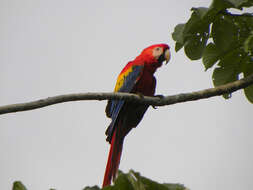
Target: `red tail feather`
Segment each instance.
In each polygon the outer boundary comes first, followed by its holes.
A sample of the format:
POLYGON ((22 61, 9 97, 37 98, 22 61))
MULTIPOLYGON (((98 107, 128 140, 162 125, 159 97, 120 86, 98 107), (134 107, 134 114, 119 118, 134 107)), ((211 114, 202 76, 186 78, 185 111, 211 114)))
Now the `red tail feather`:
POLYGON ((122 148, 123 144, 122 144, 123 142, 116 138, 116 131, 114 131, 114 132, 111 143, 108 159, 105 172, 103 183, 103 187, 107 186, 111 184, 111 180, 113 179, 114 180, 116 176, 117 170, 118 170, 121 156, 122 148))

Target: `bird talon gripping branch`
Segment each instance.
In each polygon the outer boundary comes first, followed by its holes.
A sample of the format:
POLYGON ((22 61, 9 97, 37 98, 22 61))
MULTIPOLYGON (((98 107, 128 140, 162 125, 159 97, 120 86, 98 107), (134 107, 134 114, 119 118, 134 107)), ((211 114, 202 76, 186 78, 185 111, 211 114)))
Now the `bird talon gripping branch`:
MULTIPOLYGON (((162 95, 155 95, 154 97, 160 98, 161 99, 165 97, 162 95)), ((157 109, 157 107, 153 105, 150 105, 154 108, 152 109, 157 109)))
POLYGON ((144 95, 142 93, 138 92, 135 93, 141 98, 144 98, 144 95))
POLYGON ((157 109, 157 107, 153 105, 151 105, 153 109, 157 109))
POLYGON ((164 97, 164 95, 158 94, 160 95, 156 95, 153 97, 159 97, 157 98, 163 99, 164 97))
MULTIPOLYGON (((110 124, 106 131, 107 136, 106 140, 111 144, 107 163, 103 183, 103 187, 107 186, 111 184, 111 180, 114 180, 120 163, 120 159, 122 151, 124 138, 128 134, 130 130, 138 125, 149 106, 144 104, 135 103, 129 102, 122 100, 109 100, 106 107, 106 115, 112 119, 110 124)), ((156 69, 160 67, 164 61, 168 62, 170 58, 170 53, 168 44, 156 44, 158 45, 153 45, 143 50, 140 55, 135 58, 135 60, 129 62, 123 69, 119 75, 117 79, 116 85, 114 91, 117 92, 124 92, 135 93, 141 97, 146 96, 154 96, 156 84, 156 80, 153 74, 155 73, 156 69)))

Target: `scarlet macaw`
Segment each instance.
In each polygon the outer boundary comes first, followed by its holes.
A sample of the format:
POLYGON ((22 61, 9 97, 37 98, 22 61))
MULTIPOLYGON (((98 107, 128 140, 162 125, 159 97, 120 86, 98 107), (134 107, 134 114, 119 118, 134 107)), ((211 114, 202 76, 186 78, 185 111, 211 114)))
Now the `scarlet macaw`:
MULTIPOLYGON (((107 138, 106 140, 111 144, 106 168, 103 183, 103 187, 110 185, 112 179, 114 180, 119 166, 123 143, 125 137, 129 132, 130 130, 138 125, 149 106, 144 104, 133 103, 122 100, 109 100, 106 107, 106 113, 107 117, 111 118, 112 120, 106 131, 107 138)), ((135 58, 135 60, 131 61, 126 65, 118 76, 114 92, 123 92, 136 93, 141 95, 150 96, 154 96, 156 84, 156 80, 153 75, 158 67, 160 67, 165 60, 167 64, 170 58, 170 53, 168 44, 157 44, 148 47, 142 51, 140 55, 135 58)))

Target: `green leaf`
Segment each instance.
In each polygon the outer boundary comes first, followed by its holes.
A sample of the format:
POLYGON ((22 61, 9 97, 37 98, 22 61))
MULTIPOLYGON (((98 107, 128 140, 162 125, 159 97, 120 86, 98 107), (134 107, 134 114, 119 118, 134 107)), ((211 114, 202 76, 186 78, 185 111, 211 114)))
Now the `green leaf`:
POLYGON ((205 67, 205 71, 206 70, 212 67, 218 60, 221 53, 220 52, 217 48, 215 44, 211 43, 209 43, 206 48, 203 54, 203 58, 202 61, 205 67))
POLYGON ((184 37, 183 33, 185 24, 178 24, 175 28, 173 34, 172 32, 172 37, 175 42, 176 40, 175 50, 176 52, 180 50, 183 47, 184 43, 184 37))
POLYGON ((186 56, 192 60, 197 60, 201 58, 205 49, 206 44, 208 37, 204 37, 200 35, 195 35, 188 39, 188 40, 185 44, 185 48, 184 48, 186 56))
POLYGON ((27 190, 25 186, 23 185, 21 181, 16 181, 13 183, 13 187, 12 190, 27 190))
MULTIPOLYGON (((253 58, 252 56, 246 64, 245 63, 244 72, 243 70, 244 77, 246 77, 252 74, 253 74, 253 58)), ((253 85, 251 85, 246 88, 244 90, 245 95, 249 102, 253 103, 253 85)))
POLYGON ((184 185, 178 184, 168 184, 164 183, 166 184, 162 184, 168 188, 168 190, 185 190, 188 189, 183 186, 184 185))
POLYGON ((244 90, 245 95, 249 102, 253 103, 253 85, 251 85, 246 88, 244 90))
POLYGON ((139 181, 145 186, 145 190, 155 190, 153 189, 158 190, 183 190, 187 189, 182 185, 178 184, 161 184, 151 180, 147 178, 142 176, 138 173, 133 171, 132 169, 130 172, 131 173, 135 176, 136 180, 137 178, 137 181, 139 181))
POLYGON ((192 9, 193 11, 191 15, 191 17, 185 25, 184 27, 183 34, 184 39, 188 37, 190 37, 191 34, 202 33, 208 31, 209 27, 209 23, 204 20, 201 19, 199 11, 195 8, 196 9, 192 9))
POLYGON ((234 24, 233 21, 228 18, 224 19, 226 18, 223 16, 218 17, 212 26, 212 34, 213 40, 218 49, 219 49, 224 52, 230 49, 234 49, 237 44, 237 32, 238 32, 237 28, 234 24))
POLYGON ((172 36, 173 40, 181 44, 185 43, 184 42, 184 38, 183 33, 185 24, 178 24, 174 29, 174 33, 173 31, 172 36))
POLYGON ((186 56, 192 60, 196 60, 201 58, 205 48, 207 41, 209 37, 209 24, 202 20, 201 21, 200 15, 197 11, 193 9, 194 10, 189 21, 185 24, 183 33, 184 39, 184 48, 186 56))
POLYGON ((252 0, 248 0, 248 1, 242 4, 241 4, 240 8, 245 7, 249 7, 253 6, 253 1, 252 0))
POLYGON ((230 82, 232 82, 236 80, 238 80, 238 78, 235 73, 233 68, 232 67, 230 68, 222 67, 218 67, 214 69, 213 76, 212 75, 213 79, 213 82, 215 87, 226 84, 230 82))
MULTIPOLYGON (((212 76, 214 85, 217 86, 221 85, 237 80, 236 76, 233 70, 230 70, 223 67, 218 67, 220 68, 215 68, 215 69, 212 76)), ((226 99, 230 98, 232 96, 229 94, 225 94, 222 96, 226 99)))
POLYGON ((229 2, 226 0, 213 0, 211 5, 210 8, 211 9, 213 9, 217 11, 215 12, 220 12, 221 10, 225 10, 225 9, 233 7, 233 4, 229 2))
POLYGON ((88 187, 90 186, 86 187, 82 190, 99 190, 101 189, 97 186, 88 187))
POLYGON ((233 22, 236 26, 238 28, 237 37, 237 44, 243 46, 245 42, 251 34, 251 32, 253 29, 253 17, 251 16, 245 16, 248 14, 241 14, 241 16, 233 17, 231 15, 231 18, 233 18, 233 22))
POLYGON ((175 49, 176 52, 178 52, 183 46, 184 45, 178 42, 176 42, 175 49))
POLYGON ((251 31, 251 33, 245 41, 244 44, 244 49, 246 53, 248 53, 253 54, 253 31, 251 31))
MULTIPOLYGON (((223 57, 220 60, 218 64, 219 67, 215 68, 213 74, 212 78, 213 80, 214 87, 226 84, 230 82, 234 82, 234 81, 238 80, 238 76, 240 72, 240 62, 242 58, 240 55, 240 51, 239 49, 235 49, 227 54, 223 57)), ((223 97, 227 99, 231 97, 231 95, 229 94, 224 94, 223 97)))
POLYGON ((199 7, 197 8, 193 8, 190 10, 195 11, 196 14, 202 19, 206 16, 209 10, 209 8, 203 7, 199 7))
POLYGON ((114 186, 113 186, 109 185, 111 186, 107 186, 103 188, 101 189, 103 190, 115 190, 114 186))
POLYGON ((234 6, 238 8, 239 7, 244 3, 245 3, 249 0, 226 0, 229 2, 234 5, 234 6))
POLYGON ((211 23, 214 21, 216 16, 219 11, 216 8, 212 7, 207 8, 203 7, 198 7, 200 8, 192 8, 192 10, 194 10, 196 12, 203 22, 210 24, 211 23))
POLYGON ((127 175, 129 180, 133 186, 135 190, 146 190, 145 186, 141 181, 137 179, 132 171, 130 171, 127 175))
POLYGON ((246 88, 244 90, 245 95, 249 102, 253 103, 253 85, 251 85, 246 88))
POLYGON ((115 186, 114 184, 113 189, 128 190, 136 190, 130 181, 129 182, 128 175, 123 173, 120 170, 118 173, 118 176, 116 180, 115 181, 115 186))

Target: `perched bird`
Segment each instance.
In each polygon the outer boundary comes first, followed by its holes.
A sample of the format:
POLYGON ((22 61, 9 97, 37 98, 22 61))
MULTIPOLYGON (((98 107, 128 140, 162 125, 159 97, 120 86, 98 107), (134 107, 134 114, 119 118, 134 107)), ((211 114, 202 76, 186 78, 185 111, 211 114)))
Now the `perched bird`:
MULTIPOLYGON (((109 100, 106 107, 106 115, 112 120, 106 131, 107 141, 111 144, 107 163, 103 183, 103 187, 107 186, 111 184, 111 180, 115 179, 117 171, 119 167, 120 159, 122 151, 123 143, 125 137, 129 132, 133 128, 134 128, 138 125, 149 106, 147 105, 129 102, 122 100, 109 100)), ((124 92, 135 93, 140 95, 149 96, 154 96, 156 84, 156 80, 153 75, 158 67, 160 67, 164 61, 168 62, 170 59, 170 55, 169 46, 166 44, 158 44, 147 47, 143 50, 140 55, 126 65, 118 76, 114 92, 124 92)))

